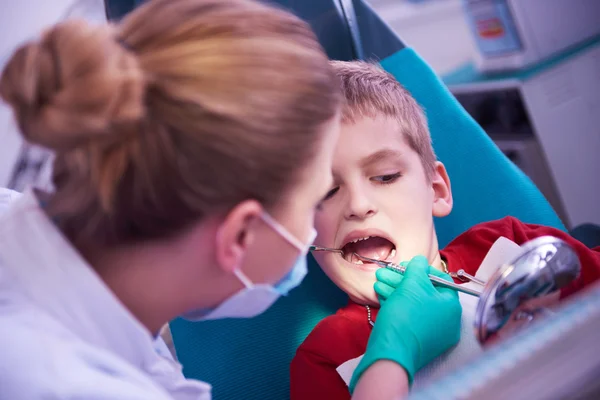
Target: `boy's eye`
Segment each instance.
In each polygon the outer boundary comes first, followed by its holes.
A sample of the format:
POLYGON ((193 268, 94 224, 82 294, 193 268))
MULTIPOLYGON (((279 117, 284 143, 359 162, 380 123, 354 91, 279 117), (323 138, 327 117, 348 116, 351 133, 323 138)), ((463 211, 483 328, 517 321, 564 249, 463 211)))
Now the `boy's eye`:
POLYGON ((378 176, 371 178, 374 181, 379 182, 377 183, 387 184, 395 182, 401 175, 400 173, 396 173, 394 174, 390 174, 378 176))
POLYGON ((334 187, 336 188, 331 189, 325 196, 317 206, 317 210, 321 210, 322 208, 323 203, 334 196, 337 192, 339 189, 339 187, 334 187))
POLYGON ((338 192, 339 188, 340 187, 335 187, 328 192, 323 199, 323 201, 325 201, 331 198, 338 192))

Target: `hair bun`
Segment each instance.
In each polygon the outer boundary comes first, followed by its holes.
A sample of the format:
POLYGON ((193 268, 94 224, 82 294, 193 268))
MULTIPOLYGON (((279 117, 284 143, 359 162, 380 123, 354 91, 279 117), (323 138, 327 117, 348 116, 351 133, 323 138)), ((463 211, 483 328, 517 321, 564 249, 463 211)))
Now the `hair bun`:
POLYGON ((23 135, 28 141, 56 150, 69 150, 95 139, 117 138, 123 131, 120 127, 140 120, 145 113, 144 104, 145 82, 144 75, 134 54, 117 42, 114 32, 110 26, 93 26, 82 20, 73 20, 56 25, 45 33, 39 41, 27 44, 18 49, 7 64, 0 80, 0 96, 12 107, 23 135))

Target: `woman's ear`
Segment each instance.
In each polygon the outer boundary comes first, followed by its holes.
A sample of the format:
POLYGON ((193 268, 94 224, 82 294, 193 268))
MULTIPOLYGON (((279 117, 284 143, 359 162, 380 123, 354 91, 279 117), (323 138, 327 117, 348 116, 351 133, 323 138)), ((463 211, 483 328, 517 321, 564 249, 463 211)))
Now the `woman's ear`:
POLYGON ((220 268, 227 272, 231 273, 241 265, 246 253, 247 249, 254 239, 254 231, 253 226, 259 219, 263 210, 261 204, 253 200, 247 200, 240 203, 232 209, 224 218, 217 230, 215 245, 215 254, 216 260, 220 268))
POLYGON ((451 212, 453 205, 453 201, 450 180, 444 164, 438 161, 435 164, 433 175, 431 181, 434 197, 432 212, 433 216, 438 217, 445 217, 451 212))

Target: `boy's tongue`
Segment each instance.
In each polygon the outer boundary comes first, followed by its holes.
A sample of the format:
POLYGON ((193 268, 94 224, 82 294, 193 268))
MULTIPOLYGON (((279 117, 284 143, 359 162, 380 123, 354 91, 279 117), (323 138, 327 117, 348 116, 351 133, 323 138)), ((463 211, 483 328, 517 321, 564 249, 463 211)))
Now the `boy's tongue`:
POLYGON ((354 243, 350 243, 343 247, 345 255, 351 259, 351 256, 354 252, 364 257, 367 257, 379 260, 383 260, 387 259, 393 249, 393 245, 389 240, 379 237, 371 237, 371 238, 354 243))

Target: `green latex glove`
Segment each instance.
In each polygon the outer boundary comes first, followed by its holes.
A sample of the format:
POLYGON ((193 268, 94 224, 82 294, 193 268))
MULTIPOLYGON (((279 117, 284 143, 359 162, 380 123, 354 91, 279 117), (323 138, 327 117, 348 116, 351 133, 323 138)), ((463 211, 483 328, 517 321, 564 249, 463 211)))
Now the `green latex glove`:
MULTIPOLYGON (((417 371, 434 359, 458 343, 460 336, 460 330, 462 309, 456 291, 448 288, 434 287, 428 277, 430 269, 427 259, 422 256, 416 256, 408 263, 406 272, 396 288, 382 305, 368 343, 366 352, 353 374, 350 386, 351 393, 364 371, 379 360, 391 360, 402 366, 406 371, 411 384, 417 371)), ((447 274, 441 274, 445 279, 452 280, 447 274)))
MULTIPOLYGON (((375 292, 377 293, 380 302, 382 305, 398 286, 403 279, 404 275, 391 269, 385 268, 381 268, 376 271, 377 282, 374 285, 375 292)), ((429 274, 439 277, 447 279, 448 275, 436 268, 430 267, 429 274)), ((401 262, 400 265, 406 267, 409 262, 401 262)))

